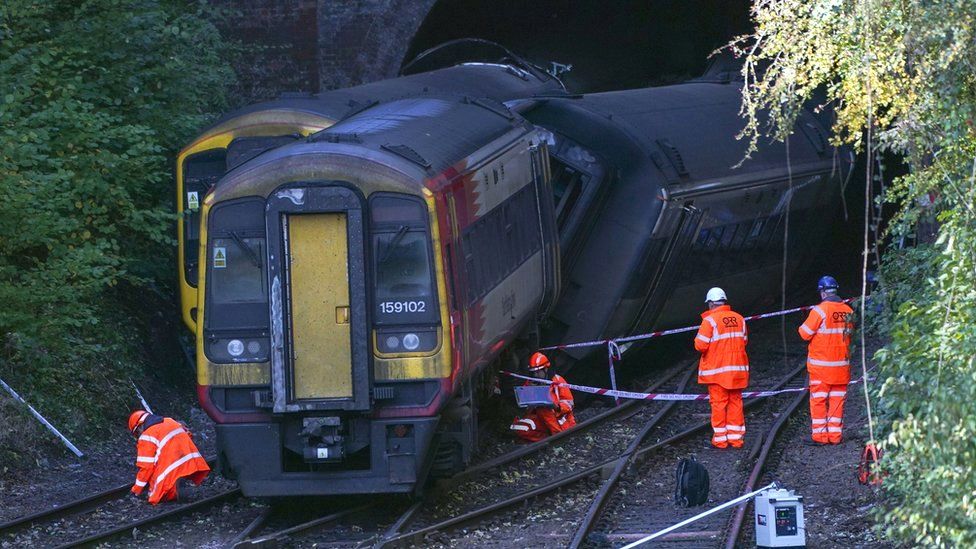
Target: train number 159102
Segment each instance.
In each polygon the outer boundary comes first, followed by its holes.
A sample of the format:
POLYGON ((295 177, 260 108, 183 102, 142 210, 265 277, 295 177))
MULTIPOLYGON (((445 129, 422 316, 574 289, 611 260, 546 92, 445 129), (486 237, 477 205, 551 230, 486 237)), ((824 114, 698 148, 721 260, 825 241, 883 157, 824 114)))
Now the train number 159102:
POLYGON ((426 301, 385 301, 380 303, 380 311, 385 314, 426 312, 426 301))

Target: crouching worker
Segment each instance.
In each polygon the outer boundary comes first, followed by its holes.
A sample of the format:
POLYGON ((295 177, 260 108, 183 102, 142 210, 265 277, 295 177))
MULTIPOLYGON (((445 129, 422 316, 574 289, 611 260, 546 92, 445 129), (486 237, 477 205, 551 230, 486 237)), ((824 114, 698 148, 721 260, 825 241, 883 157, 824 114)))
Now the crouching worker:
MULTIPOLYGON (((543 406, 530 406, 522 417, 516 417, 510 427, 520 439, 532 442, 538 441, 552 434, 564 431, 576 425, 575 419, 573 414, 574 402, 571 390, 566 385, 566 380, 558 374, 550 374, 550 362, 547 356, 542 353, 536 352, 530 358, 528 369, 531 375, 538 379, 550 379, 553 383, 548 386, 549 405, 543 406)), ((526 381, 525 385, 533 385, 531 381, 526 381)))
POLYGON ((210 468, 182 424, 170 418, 151 414, 143 410, 136 410, 130 416, 128 422, 129 431, 137 438, 137 455, 136 464, 139 469, 131 493, 138 497, 148 485, 148 502, 154 505, 162 501, 172 501, 178 499, 177 486, 178 480, 185 478, 197 485, 201 484, 209 474, 210 468))

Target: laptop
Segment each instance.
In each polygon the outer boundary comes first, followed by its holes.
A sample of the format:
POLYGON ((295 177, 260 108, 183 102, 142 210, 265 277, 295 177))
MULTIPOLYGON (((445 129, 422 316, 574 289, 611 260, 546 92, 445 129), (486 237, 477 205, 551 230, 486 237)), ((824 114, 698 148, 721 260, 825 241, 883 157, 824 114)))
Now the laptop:
POLYGON ((552 407, 553 403, 550 396, 550 387, 547 385, 530 385, 528 386, 515 386, 515 393, 517 405, 521 408, 525 408, 537 406, 548 407, 552 407))

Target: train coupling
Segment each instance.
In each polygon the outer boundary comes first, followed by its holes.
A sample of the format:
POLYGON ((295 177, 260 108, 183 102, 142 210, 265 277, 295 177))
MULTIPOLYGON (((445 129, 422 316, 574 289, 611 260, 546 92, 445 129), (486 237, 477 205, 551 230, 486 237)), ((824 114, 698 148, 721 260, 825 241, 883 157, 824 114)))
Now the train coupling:
POLYGON ((306 441, 303 450, 304 461, 308 463, 340 462, 345 456, 343 438, 340 434, 341 424, 340 417, 312 417, 303 419, 303 428, 299 435, 306 441))

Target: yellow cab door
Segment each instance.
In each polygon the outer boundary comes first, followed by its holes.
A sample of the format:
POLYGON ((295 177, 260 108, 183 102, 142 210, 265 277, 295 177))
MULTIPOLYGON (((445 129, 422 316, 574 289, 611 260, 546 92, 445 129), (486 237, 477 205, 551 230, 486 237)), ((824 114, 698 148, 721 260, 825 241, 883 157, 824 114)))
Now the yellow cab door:
POLYGON ((348 265, 347 214, 342 212, 287 214, 287 255, 289 278, 289 300, 291 328, 292 396, 294 400, 325 399, 347 399, 353 397, 353 375, 350 326, 350 297, 348 265))

